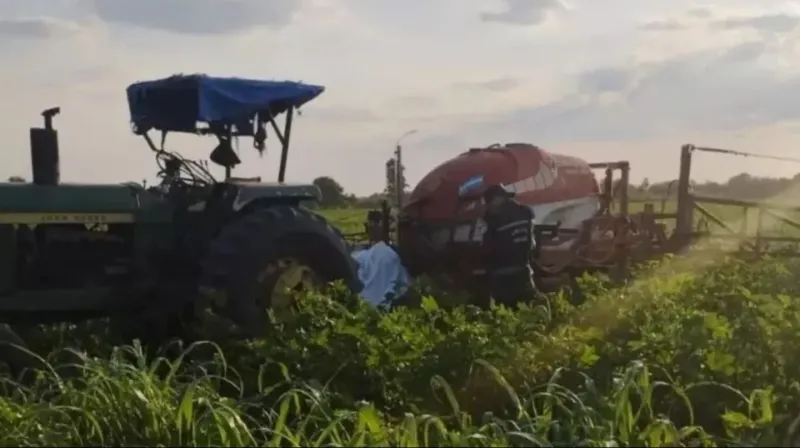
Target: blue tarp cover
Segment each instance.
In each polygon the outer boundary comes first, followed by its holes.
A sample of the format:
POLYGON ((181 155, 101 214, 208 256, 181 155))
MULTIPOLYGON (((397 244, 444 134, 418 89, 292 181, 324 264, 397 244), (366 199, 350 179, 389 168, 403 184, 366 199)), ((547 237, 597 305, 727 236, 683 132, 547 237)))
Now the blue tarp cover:
POLYGON ((205 75, 177 75, 164 79, 134 83, 126 89, 132 123, 139 129, 152 129, 177 132, 196 132, 198 123, 214 123, 234 125, 244 128, 250 123, 250 129, 238 129, 240 134, 252 133, 252 121, 257 114, 262 113, 261 120, 267 120, 270 114, 276 116, 290 109, 299 107, 315 98, 324 91, 324 87, 288 81, 273 81, 212 77, 205 75))
POLYGON ((360 294, 371 306, 378 306, 390 299, 399 297, 406 292, 410 284, 410 277, 399 256, 393 249, 383 242, 379 242, 368 249, 357 251, 352 254, 358 265, 358 276, 364 287, 360 294))

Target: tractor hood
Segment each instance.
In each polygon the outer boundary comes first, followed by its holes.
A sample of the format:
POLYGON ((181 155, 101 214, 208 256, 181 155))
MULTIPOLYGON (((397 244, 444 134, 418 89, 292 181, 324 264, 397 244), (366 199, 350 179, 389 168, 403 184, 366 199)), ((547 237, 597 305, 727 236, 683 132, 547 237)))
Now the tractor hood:
POLYGON ((147 220, 166 221, 170 219, 169 208, 159 196, 151 194, 135 183, 109 185, 87 184, 34 185, 27 183, 0 183, 0 210, 14 210, 0 213, 0 223, 5 224, 83 223, 129 223, 142 219, 147 220))
POLYGON ((26 183, 0 183, 0 210, 12 210, 23 213, 30 212, 40 213, 45 212, 58 213, 62 212, 83 213, 131 213, 137 211, 140 205, 136 195, 142 188, 132 185, 62 184, 55 186, 43 186, 26 183))

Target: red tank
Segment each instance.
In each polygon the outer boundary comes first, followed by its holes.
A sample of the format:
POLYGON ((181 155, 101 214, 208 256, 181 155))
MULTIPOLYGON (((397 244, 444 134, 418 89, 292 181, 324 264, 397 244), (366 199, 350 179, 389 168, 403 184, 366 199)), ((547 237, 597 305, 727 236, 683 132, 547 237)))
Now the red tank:
POLYGON ((500 184, 510 191, 515 192, 517 201, 530 206, 564 201, 592 196, 599 192, 599 187, 588 163, 578 158, 550 153, 533 145, 520 143, 508 143, 503 146, 495 145, 485 148, 474 148, 438 166, 423 178, 413 190, 403 212, 406 217, 427 221, 456 220, 470 220, 478 218, 482 212, 481 195, 485 188, 494 184, 500 184))

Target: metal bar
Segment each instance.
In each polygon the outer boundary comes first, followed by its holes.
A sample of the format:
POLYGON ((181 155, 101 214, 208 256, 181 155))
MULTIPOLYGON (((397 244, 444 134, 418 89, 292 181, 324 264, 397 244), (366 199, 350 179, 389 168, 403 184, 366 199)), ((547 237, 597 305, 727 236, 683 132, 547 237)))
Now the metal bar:
POLYGON ((276 136, 281 144, 284 145, 285 141, 284 135, 283 134, 278 126, 276 120, 275 122, 275 117, 270 117, 269 121, 276 136))
MULTIPOLYGON (((288 159, 288 153, 294 113, 294 108, 290 108, 286 113, 285 123, 282 138, 280 138, 280 132, 278 134, 282 144, 282 147, 278 180, 282 184, 285 179, 286 168, 288 159)), ((276 129, 278 127, 274 123, 274 119, 271 121, 276 129)))
MULTIPOLYGON (((800 243, 800 237, 780 236, 761 236, 760 240, 764 242, 775 242, 796 243, 800 243)), ((741 240, 752 244, 752 241, 747 241, 751 238, 742 238, 742 236, 737 234, 727 235, 729 234, 706 234, 700 236, 705 236, 710 239, 733 240, 741 240)))
POLYGON ((605 168, 616 169, 620 169, 624 166, 628 166, 630 162, 626 161, 616 161, 614 162, 599 162, 589 163, 589 167, 593 169, 601 169, 605 168))
POLYGON ((629 204, 628 191, 630 179, 630 167, 629 163, 625 162, 620 166, 621 175, 621 179, 618 188, 620 188, 619 196, 620 208, 620 212, 623 216, 627 216, 629 211, 629 204))
POLYGON ((694 224, 693 213, 696 204, 690 192, 690 182, 693 145, 685 145, 681 147, 680 172, 678 182, 677 215, 675 233, 678 245, 682 246, 690 244, 692 229, 694 224))
POLYGON ((791 162, 800 163, 800 159, 788 157, 780 156, 758 154, 726 149, 717 148, 709 147, 696 147, 696 146, 692 149, 699 151, 709 152, 747 157, 751 157, 791 162))
MULTIPOLYGON (((620 173, 620 181, 616 188, 618 188, 619 208, 620 215, 627 217, 629 212, 628 191, 630 179, 630 164, 627 162, 621 162, 618 166, 620 173)), ((615 265, 617 281, 624 282, 628 277, 630 269, 630 253, 628 244, 617 247, 617 252, 618 256, 615 265)))
POLYGON ((699 202, 733 206, 748 207, 756 208, 760 207, 769 209, 785 211, 800 212, 800 206, 763 201, 749 201, 734 199, 720 198, 705 196, 691 195, 695 202, 699 202))
POLYGON ((396 199, 395 197, 396 205, 398 211, 402 208, 404 189, 403 181, 402 162, 402 147, 399 143, 396 145, 395 158, 396 163, 395 170, 395 191, 396 199))
POLYGON ((760 255, 762 251, 761 252, 762 244, 762 235, 761 235, 763 219, 763 208, 759 207, 757 210, 756 238, 756 253, 760 255))
POLYGON ((764 212, 772 217, 777 219, 782 222, 790 226, 795 228, 800 229, 800 222, 794 220, 773 210, 765 209, 764 212))
MULTIPOLYGON (((381 220, 382 234, 381 236, 384 242, 387 243, 391 242, 391 226, 392 222, 391 215, 391 209, 387 200, 381 201, 381 220)), ((399 224, 398 222, 397 229, 396 241, 399 241, 399 224)))
POLYGON ((668 183, 666 195, 664 195, 661 199, 661 213, 665 213, 666 204, 669 199, 672 189, 676 181, 674 180, 668 183))
POLYGON ((655 202, 659 202, 664 198, 660 197, 650 197, 646 198, 636 197, 632 197, 634 198, 629 198, 629 204, 649 204, 653 205, 655 202))
POLYGON ((609 167, 610 168, 606 168, 603 187, 603 199, 604 203, 603 207, 606 212, 610 213, 613 208, 614 197, 613 190, 613 169, 609 167))
POLYGON ((695 203, 695 208, 702 214, 719 226, 723 228, 732 234, 742 235, 733 228, 700 204, 695 203))
MULTIPOLYGON (((747 241, 747 236, 740 233, 736 231, 733 227, 729 226, 726 222, 719 218, 706 208, 699 204, 695 203, 694 205, 697 210, 711 220, 716 224, 726 230, 732 235, 734 235, 744 244, 752 246, 752 243, 747 241)), ((710 233, 709 232, 708 237, 716 238, 721 236, 710 233)), ((752 247, 757 250, 757 247, 752 247)))
POLYGON ((146 132, 142 134, 142 135, 150 149, 155 152, 159 152, 159 148, 157 148, 152 139, 147 132, 146 132))
POLYGON ((749 211, 749 207, 746 206, 742 207, 743 213, 743 214, 741 226, 740 233, 744 235, 748 234, 748 225, 749 211))

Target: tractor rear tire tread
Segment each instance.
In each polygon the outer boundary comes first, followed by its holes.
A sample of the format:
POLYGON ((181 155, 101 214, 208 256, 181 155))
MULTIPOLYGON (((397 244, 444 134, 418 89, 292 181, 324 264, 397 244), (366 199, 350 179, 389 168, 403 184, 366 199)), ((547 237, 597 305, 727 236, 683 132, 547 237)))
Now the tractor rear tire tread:
POLYGON ((225 303, 216 307, 216 311, 223 311, 229 319, 252 336, 263 330, 267 307, 256 307, 259 288, 271 280, 258 280, 259 273, 279 259, 286 256, 310 259, 317 266, 311 266, 326 281, 341 279, 354 291, 358 286, 358 278, 354 260, 350 256, 349 250, 340 232, 319 215, 298 207, 286 206, 274 206, 257 209, 228 225, 210 245, 207 255, 201 263, 200 293, 203 299, 201 306, 206 307, 208 301, 212 302, 219 301, 225 303), (251 314, 259 314, 257 319, 251 314))

